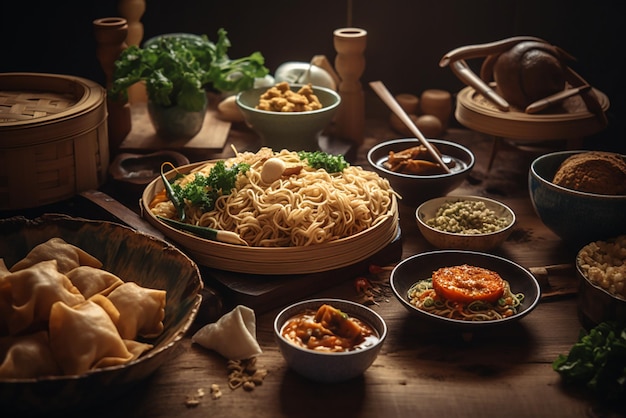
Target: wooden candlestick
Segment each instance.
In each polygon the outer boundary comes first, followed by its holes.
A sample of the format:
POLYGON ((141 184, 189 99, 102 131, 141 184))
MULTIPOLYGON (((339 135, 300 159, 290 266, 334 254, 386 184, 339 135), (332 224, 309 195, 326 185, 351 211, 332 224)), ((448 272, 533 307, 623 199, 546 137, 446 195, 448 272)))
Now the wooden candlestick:
MULTIPOLYGON (((126 19, 115 17, 97 19, 93 21, 94 32, 97 44, 96 55, 101 65, 106 77, 106 86, 107 90, 111 87, 113 80, 113 75, 115 66, 115 62, 119 57, 122 51, 127 48, 126 40, 128 28, 126 19)), ((118 151, 119 147, 131 129, 131 115, 129 103, 107 97, 107 103, 108 117, 107 122, 110 154, 113 155, 118 151)))
POLYGON ((367 32, 362 29, 349 27, 334 30, 334 47, 337 53, 335 60, 335 69, 340 78, 338 90, 342 100, 335 119, 335 134, 339 137, 350 140, 360 145, 364 142, 365 110, 364 94, 360 79, 365 69, 365 60, 364 53, 366 46, 367 32))
MULTIPOLYGON (((128 26, 128 31, 126 40, 127 46, 140 46, 144 36, 144 28, 141 19, 146 9, 146 4, 145 0, 119 0, 118 7, 121 17, 126 19, 128 26)), ((128 91, 129 103, 144 103, 148 102, 146 89, 144 83, 137 83, 129 87, 128 91)))

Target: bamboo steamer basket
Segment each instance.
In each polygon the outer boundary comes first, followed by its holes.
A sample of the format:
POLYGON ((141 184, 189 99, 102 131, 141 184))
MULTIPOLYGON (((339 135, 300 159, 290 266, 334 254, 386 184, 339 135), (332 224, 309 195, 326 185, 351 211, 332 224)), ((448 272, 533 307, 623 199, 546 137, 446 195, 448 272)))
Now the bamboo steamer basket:
MULTIPOLYGON (((531 143, 552 140, 575 139, 594 134, 606 128, 594 114, 588 111, 582 99, 578 96, 570 97, 563 102, 561 107, 557 107, 555 111, 538 114, 527 114, 522 111, 516 110, 505 112, 500 110, 472 87, 466 87, 457 94, 457 104, 455 114, 456 119, 467 128, 498 137, 513 139, 531 143)), ((599 90, 593 89, 602 109, 606 112, 610 106, 610 102, 607 96, 599 90)))
POLYGON ((85 190, 98 188, 106 180, 109 158, 106 99, 106 90, 95 82, 75 76, 40 73, 1 73, 0 78, 0 210, 8 210, 32 208, 66 200, 85 190))
MULTIPOLYGON (((145 189, 140 200, 140 206, 143 217, 186 252, 198 263, 208 267, 227 271, 260 275, 273 275, 306 274, 333 270, 352 265, 364 260, 384 249, 396 239, 400 231, 398 206, 395 195, 386 218, 370 228, 348 237, 320 244, 297 247, 250 247, 209 240, 173 228, 160 221, 149 209, 150 202, 164 187, 161 178, 157 177, 145 189)), ((212 160, 179 167, 164 174, 170 181, 176 174, 189 174, 212 160)))

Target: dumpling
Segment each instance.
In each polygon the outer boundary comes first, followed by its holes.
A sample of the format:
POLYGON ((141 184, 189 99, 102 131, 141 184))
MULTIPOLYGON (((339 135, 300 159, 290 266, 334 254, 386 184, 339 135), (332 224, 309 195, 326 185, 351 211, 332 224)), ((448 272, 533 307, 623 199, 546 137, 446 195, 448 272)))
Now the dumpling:
POLYGON ((78 305, 71 307, 62 302, 57 302, 52 306, 49 324, 50 344, 53 355, 60 366, 63 373, 67 375, 79 375, 95 368, 105 367, 127 363, 138 356, 129 351, 125 343, 120 336, 114 323, 107 312, 97 303, 91 300, 87 300, 78 305))
POLYGON ((70 280, 79 290, 86 299, 96 294, 100 294, 106 296, 114 289, 118 286, 125 282, 119 277, 105 270, 85 265, 74 268, 67 273, 67 276, 70 280))
POLYGON ((43 376, 56 375, 60 374, 60 368, 54 359, 50 348, 47 330, 38 332, 17 337, 6 337, 0 340, 0 356, 3 360, 0 364, 0 378, 16 379, 31 378, 35 378, 43 376))
POLYGON ((0 258, 0 283, 2 283, 2 279, 9 274, 10 274, 10 272, 6 265, 6 264, 3 258, 0 258))
POLYGON ((10 289, 11 307, 7 318, 9 333, 16 334, 28 328, 35 323, 48 321, 52 305, 59 300, 70 306, 83 302, 85 298, 66 276, 58 271, 56 259, 40 262, 32 266, 15 272, 5 277, 10 289))
POLYGON ((120 317, 117 327, 122 338, 133 340, 138 336, 149 338, 158 336, 164 329, 163 321, 165 315, 166 295, 166 290, 161 290, 142 287, 133 282, 126 282, 113 290, 108 296, 120 313, 120 317))
POLYGON ((3 259, 0 257, 0 336, 8 334, 8 318, 11 311, 11 298, 10 287, 9 282, 4 278, 10 274, 11 274, 5 264, 3 259))
POLYGON ((25 258, 19 261, 11 267, 10 271, 14 272, 31 266, 41 261, 53 260, 57 260, 58 264, 58 270, 62 273, 66 273, 75 268, 82 265, 87 265, 98 268, 102 268, 102 263, 97 259, 80 248, 66 242, 61 238, 56 237, 36 246, 29 252, 25 258))

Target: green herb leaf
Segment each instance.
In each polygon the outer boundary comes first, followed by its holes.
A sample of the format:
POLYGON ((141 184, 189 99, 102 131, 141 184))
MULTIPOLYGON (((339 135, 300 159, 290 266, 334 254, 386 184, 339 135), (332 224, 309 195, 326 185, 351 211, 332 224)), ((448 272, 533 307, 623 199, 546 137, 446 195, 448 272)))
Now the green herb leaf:
POLYGON ((259 52, 255 52, 249 56, 232 60, 227 56, 227 51, 231 44, 227 37, 227 33, 222 27, 218 32, 218 43, 211 42, 205 34, 199 37, 187 37, 165 36, 144 48, 132 45, 123 51, 115 64, 112 87, 108 90, 111 97, 120 100, 128 100, 128 89, 135 83, 145 81, 148 96, 155 104, 166 107, 177 105, 191 111, 202 110, 204 103, 205 89, 211 87, 223 92, 238 92, 252 87, 256 78, 264 77, 270 72, 264 65, 263 55, 259 52))
POLYGON ((552 364, 553 369, 560 374, 564 381, 571 384, 585 386, 598 396, 611 401, 622 399, 626 393, 626 326, 614 322, 606 321, 591 329, 589 333, 581 332, 578 342, 574 344, 567 355, 560 354, 552 364))
POLYGON ((172 189, 177 199, 193 206, 199 206, 208 211, 213 209, 216 201, 220 196, 230 194, 236 185, 236 179, 239 174, 245 174, 249 169, 249 164, 236 164, 228 168, 225 164, 223 160, 219 160, 210 171, 208 176, 196 172, 194 179, 183 187, 178 184, 173 184, 172 189))
POLYGON ((302 151, 298 153, 300 159, 307 161, 308 165, 316 169, 323 169, 330 173, 337 173, 342 171, 350 165, 344 158, 343 155, 333 155, 320 151, 308 152, 302 151))

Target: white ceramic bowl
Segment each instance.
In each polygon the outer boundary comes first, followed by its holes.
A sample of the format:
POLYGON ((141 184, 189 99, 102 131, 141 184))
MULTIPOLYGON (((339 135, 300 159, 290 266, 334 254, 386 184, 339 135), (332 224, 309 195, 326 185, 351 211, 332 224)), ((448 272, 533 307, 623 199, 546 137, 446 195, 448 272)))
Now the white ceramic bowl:
MULTIPOLYGON (((296 151, 314 151, 319 149, 318 139, 321 133, 330 123, 340 104, 341 99, 338 93, 331 89, 317 86, 313 86, 313 91, 322 104, 322 109, 300 112, 280 112, 260 110, 254 107, 259 104, 260 96, 267 91, 268 87, 255 88, 241 92, 236 97, 236 104, 242 111, 246 124, 259 134, 263 145, 278 151, 285 149, 296 151)), ((302 85, 294 84, 289 87, 296 92, 302 85)))
POLYGON ((453 249, 483 251, 487 251, 498 247, 507 239, 513 230, 516 218, 515 213, 509 207, 502 203, 495 200, 484 197, 476 196, 447 196, 431 199, 421 204, 416 210, 416 219, 419 230, 427 241, 434 246, 440 249, 453 249), (446 232, 429 225, 427 221, 434 218, 439 208, 447 202, 459 202, 457 201, 483 202, 488 210, 493 211, 495 217, 506 219, 507 225, 501 229, 491 232, 474 234, 446 232))
POLYGON ((337 382, 349 380, 362 375, 370 366, 379 354, 387 335, 387 325, 381 316, 371 309, 361 304, 345 300, 335 299, 313 299, 295 303, 283 309, 276 317, 274 323, 274 329, 275 339, 282 355, 290 368, 299 374, 314 381, 323 382, 337 382), (373 327, 378 334, 378 341, 374 344, 362 349, 344 352, 320 352, 297 346, 281 335, 281 330, 287 321, 294 316, 303 312, 308 309, 317 310, 322 304, 328 304, 353 317, 360 319, 373 327))

